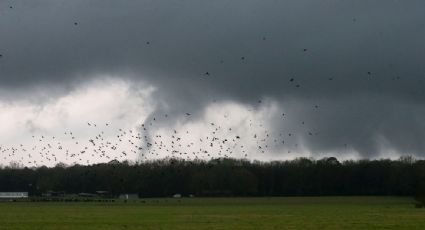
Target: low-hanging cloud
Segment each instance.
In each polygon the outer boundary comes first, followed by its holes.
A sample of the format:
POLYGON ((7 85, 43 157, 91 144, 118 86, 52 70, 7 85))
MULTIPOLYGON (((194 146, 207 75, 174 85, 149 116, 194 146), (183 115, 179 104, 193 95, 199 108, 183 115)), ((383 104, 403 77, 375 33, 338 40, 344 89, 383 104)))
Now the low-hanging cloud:
POLYGON ((131 147, 116 135, 121 134, 120 130, 129 131, 141 125, 157 106, 151 101, 151 96, 155 89, 151 86, 144 84, 131 84, 125 81, 104 76, 103 78, 94 80, 71 91, 66 95, 52 99, 41 104, 28 103, 24 101, 6 102, 0 100, 0 125, 2 129, 0 133, 0 150, 1 164, 6 165, 10 162, 18 162, 22 164, 32 166, 47 165, 51 166, 60 162, 68 164, 79 163, 107 162, 116 159, 122 160, 127 159, 133 160, 138 159, 138 154, 131 151, 131 147))

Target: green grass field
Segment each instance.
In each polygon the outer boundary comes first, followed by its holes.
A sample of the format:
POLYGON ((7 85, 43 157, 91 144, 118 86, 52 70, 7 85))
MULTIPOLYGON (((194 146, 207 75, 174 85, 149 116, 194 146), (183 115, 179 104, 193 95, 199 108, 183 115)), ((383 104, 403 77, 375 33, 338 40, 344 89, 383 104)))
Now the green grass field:
POLYGON ((97 229, 101 230, 114 229, 251 229, 411 229, 425 229, 425 209, 415 209, 411 198, 388 197, 288 197, 284 198, 192 198, 178 200, 174 199, 146 199, 144 204, 140 202, 90 203, 61 203, 21 202, 0 202, 0 229, 70 229, 97 229))

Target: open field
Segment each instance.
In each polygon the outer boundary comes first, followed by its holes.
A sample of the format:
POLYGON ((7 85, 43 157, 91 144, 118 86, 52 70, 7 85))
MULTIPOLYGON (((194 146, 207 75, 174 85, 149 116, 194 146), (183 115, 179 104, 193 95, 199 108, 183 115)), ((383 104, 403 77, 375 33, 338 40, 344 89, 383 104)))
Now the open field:
POLYGON ((411 198, 389 197, 287 197, 283 198, 204 198, 168 199, 146 199, 142 201, 124 203, 120 201, 113 203, 65 203, 43 202, 0 202, 0 229, 100 229, 243 229, 403 229, 423 229, 425 225, 425 209, 415 209, 411 198))

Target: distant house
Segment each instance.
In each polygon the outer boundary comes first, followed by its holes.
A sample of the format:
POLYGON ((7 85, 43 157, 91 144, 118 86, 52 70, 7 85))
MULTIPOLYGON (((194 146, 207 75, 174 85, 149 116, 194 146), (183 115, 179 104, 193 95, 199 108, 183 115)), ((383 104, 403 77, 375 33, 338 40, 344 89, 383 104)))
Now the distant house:
POLYGON ((132 200, 139 199, 139 198, 138 194, 120 194, 119 197, 119 199, 128 200, 132 200))
POLYGON ((0 192, 0 199, 17 199, 28 198, 28 192, 0 192))
POLYGON ((113 198, 112 194, 108 191, 96 191, 96 195, 102 198, 113 198))
POLYGON ((94 197, 97 195, 90 193, 79 193, 78 196, 81 197, 94 197))
POLYGON ((54 191, 50 190, 44 193, 42 193, 42 197, 63 197, 65 196, 65 192, 63 191, 54 191))
POLYGON ((173 198, 181 198, 183 196, 180 194, 175 194, 174 193, 173 198))

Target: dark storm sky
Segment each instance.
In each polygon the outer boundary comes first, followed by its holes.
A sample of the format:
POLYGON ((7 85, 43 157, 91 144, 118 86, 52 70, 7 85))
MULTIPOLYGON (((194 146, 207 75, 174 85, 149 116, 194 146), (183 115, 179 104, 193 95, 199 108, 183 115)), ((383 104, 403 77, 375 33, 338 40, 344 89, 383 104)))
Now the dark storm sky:
POLYGON ((222 0, 210 1, 188 0, 165 1, 161 0, 75 0, 71 1, 45 0, 35 1, 5 0, 0 3, 0 100, 7 104, 17 100, 38 104, 62 96, 102 75, 109 75, 130 82, 143 82, 156 88, 153 99, 168 105, 156 107, 151 116, 160 113, 180 114, 190 110, 195 115, 213 101, 231 101, 250 106, 257 106, 259 100, 273 100, 285 111, 285 123, 279 116, 270 120, 275 130, 293 130, 311 152, 339 152, 348 146, 363 156, 374 156, 380 152, 391 149, 399 153, 421 156, 425 149, 425 84, 424 80, 425 66, 425 2, 385 0, 365 1, 333 0, 318 1, 312 0, 222 0), (302 130, 310 130, 318 135, 311 136, 302 130))

